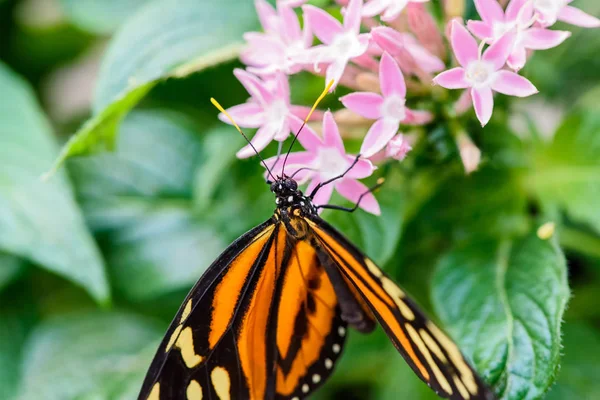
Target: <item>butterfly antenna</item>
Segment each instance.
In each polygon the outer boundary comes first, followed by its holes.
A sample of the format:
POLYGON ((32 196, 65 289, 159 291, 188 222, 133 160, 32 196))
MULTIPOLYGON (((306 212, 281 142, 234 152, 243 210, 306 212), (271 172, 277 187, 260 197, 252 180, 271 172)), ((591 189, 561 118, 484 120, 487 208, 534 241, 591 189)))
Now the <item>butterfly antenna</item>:
POLYGON ((289 155, 293 146, 297 140, 298 137, 304 127, 312 115, 318 105, 326 95, 334 84, 334 80, 331 80, 327 85, 315 102, 312 107, 310 111, 304 120, 301 126, 298 131, 294 136, 294 138, 285 156, 282 168, 282 174, 285 175, 285 166, 289 155))
POLYGON ((268 172, 269 176, 276 182, 276 179, 267 165, 265 161, 261 156, 255 147, 246 135, 237 124, 234 120, 232 116, 217 102, 217 100, 211 97, 210 101, 213 105, 229 119, 236 129, 244 138, 257 155, 264 166, 268 172))

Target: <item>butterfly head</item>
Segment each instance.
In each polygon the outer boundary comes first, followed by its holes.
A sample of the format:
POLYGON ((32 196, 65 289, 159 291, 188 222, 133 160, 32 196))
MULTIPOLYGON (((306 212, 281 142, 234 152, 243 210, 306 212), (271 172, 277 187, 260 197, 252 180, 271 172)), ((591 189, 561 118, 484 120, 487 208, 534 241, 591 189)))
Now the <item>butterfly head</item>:
POLYGON ((275 203, 279 209, 299 209, 307 211, 312 210, 313 207, 311 201, 298 188, 297 182, 293 179, 286 176, 279 177, 271 184, 270 189, 276 196, 275 203))

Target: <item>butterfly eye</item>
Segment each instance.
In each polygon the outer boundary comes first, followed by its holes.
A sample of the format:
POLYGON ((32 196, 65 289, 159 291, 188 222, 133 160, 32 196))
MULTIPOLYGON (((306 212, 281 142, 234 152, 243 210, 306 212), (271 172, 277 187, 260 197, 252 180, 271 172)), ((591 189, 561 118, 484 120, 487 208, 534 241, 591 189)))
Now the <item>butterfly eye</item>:
POLYGON ((297 190, 298 187, 297 182, 292 179, 286 179, 286 187, 289 189, 294 191, 297 190))

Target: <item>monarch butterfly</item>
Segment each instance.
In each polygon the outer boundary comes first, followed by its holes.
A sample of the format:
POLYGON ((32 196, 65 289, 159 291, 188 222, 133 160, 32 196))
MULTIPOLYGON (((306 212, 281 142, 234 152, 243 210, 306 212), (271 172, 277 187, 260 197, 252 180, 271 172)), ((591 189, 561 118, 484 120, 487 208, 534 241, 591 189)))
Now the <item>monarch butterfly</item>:
MULTIPOLYGON (((459 349, 375 263, 318 215, 318 207, 311 202, 319 188, 342 177, 352 166, 345 173, 319 185, 308 195, 304 195, 293 178, 282 173, 270 182, 276 205, 274 215, 233 242, 211 265, 188 294, 164 337, 150 366, 139 395, 139 400, 189 399, 285 399, 298 400, 307 396, 324 383, 331 374, 344 346, 348 326, 366 334, 379 323, 394 345, 416 374, 440 396, 455 399, 493 399, 494 395, 463 357, 459 349)), ((233 120, 215 100, 211 99, 220 111, 229 117, 240 133, 246 137, 233 120)), ((331 82, 313 106, 311 113, 329 89, 331 82)), ((322 208, 344 209, 337 206, 318 206, 322 208)))

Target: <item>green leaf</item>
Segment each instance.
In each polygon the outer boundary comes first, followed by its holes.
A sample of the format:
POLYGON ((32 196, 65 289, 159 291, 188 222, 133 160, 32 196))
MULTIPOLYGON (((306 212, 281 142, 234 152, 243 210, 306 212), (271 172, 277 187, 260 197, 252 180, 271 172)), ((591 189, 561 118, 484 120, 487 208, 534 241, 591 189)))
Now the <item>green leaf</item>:
POLYGON ((159 82, 168 78, 181 78, 236 57, 242 44, 242 33, 257 28, 257 19, 252 3, 244 0, 157 0, 143 8, 126 23, 112 41, 102 65, 94 105, 94 117, 87 122, 64 147, 51 172, 56 171, 67 158, 113 148, 118 126, 125 115, 159 82))
POLYGON ((421 238, 425 238, 429 241, 438 238, 444 242, 453 241, 462 241, 483 235, 487 237, 504 237, 523 233, 527 230, 526 205, 525 191, 521 187, 518 176, 510 170, 485 167, 470 175, 454 176, 444 181, 433 196, 423 205, 412 220, 411 233, 421 238))
POLYGON ((109 34, 114 32, 122 23, 142 6, 151 0, 60 0, 63 10, 70 21, 83 30, 98 34, 109 34))
POLYGON ((60 275, 85 288, 97 301, 106 302, 110 295, 105 276, 103 262, 92 238, 89 233, 73 196, 70 184, 65 174, 58 174, 51 180, 44 182, 40 181, 40 175, 51 163, 56 154, 56 148, 49 125, 35 101, 35 96, 21 79, 0 64, 0 92, 5 100, 0 108, 0 135, 2 143, 0 149, 0 249, 31 261, 50 271, 60 275))
POLYGON ((69 165, 88 221, 101 239, 116 288, 129 298, 137 301, 149 299, 174 290, 190 288, 226 245, 220 233, 208 222, 206 217, 195 211, 192 195, 192 189, 198 167, 203 159, 202 142, 190 120, 180 114, 163 110, 133 112, 123 123, 117 152, 72 161, 69 165))
POLYGON ((534 168, 528 177, 528 185, 534 193, 546 207, 562 207, 571 218, 582 224, 587 224, 600 234, 600 208, 596 205, 600 194, 600 116, 596 110, 581 110, 573 113, 566 119, 556 133, 553 142, 538 149, 534 156, 534 168))
POLYGON ((98 313, 92 314, 88 312, 60 316, 49 319, 37 327, 26 344, 22 368, 22 379, 18 399, 39 399, 56 400, 81 398, 88 399, 130 399, 136 397, 150 362, 163 333, 161 327, 136 315, 119 313, 98 313))
POLYGON ((562 359, 561 366, 556 385, 551 390, 545 399, 550 400, 577 399, 595 399, 600 398, 600 382, 597 377, 600 376, 600 360, 598 356, 600 353, 600 335, 597 330, 590 327, 582 323, 571 324, 567 323, 564 328, 564 355, 562 359))
POLYGON ((542 240, 533 233, 523 238, 513 241, 473 241, 448 253, 438 264, 433 282, 432 293, 434 306, 441 320, 466 354, 473 360, 477 369, 504 399, 532 399, 541 397, 554 381, 560 355, 560 342, 562 317, 569 295, 565 257, 554 239, 542 240))
POLYGON ((25 270, 26 266, 26 262, 23 260, 11 255, 0 252, 0 291, 9 284, 13 281, 25 270))
POLYGON ((31 300, 31 291, 24 285, 12 287, 0 297, 0 338, 0 398, 6 400, 12 400, 18 392, 18 385, 21 375, 20 367, 25 342, 35 322, 35 312, 31 300))

